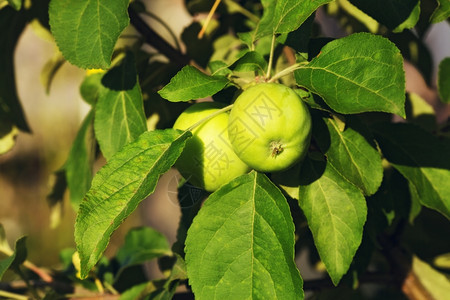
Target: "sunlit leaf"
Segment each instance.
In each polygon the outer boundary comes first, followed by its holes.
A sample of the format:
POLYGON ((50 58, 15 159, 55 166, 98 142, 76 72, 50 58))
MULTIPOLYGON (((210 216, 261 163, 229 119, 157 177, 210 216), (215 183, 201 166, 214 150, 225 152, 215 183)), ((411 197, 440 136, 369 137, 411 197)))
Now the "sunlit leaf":
POLYGON ((270 1, 269 4, 264 7, 264 13, 256 30, 255 35, 257 39, 267 35, 286 33, 296 30, 317 8, 331 1, 332 0, 303 1, 291 0, 283 0, 279 1, 270 1))
POLYGON ((190 284, 197 299, 303 299, 302 280, 294 262, 294 227, 288 204, 286 200, 278 189, 262 174, 253 172, 238 178, 223 186, 207 199, 190 227, 186 241, 186 264, 190 284))
POLYGON ((175 102, 188 101, 194 99, 202 98, 213 95, 224 88, 229 81, 226 77, 220 76, 210 76, 203 73, 194 67, 190 66, 185 66, 182 70, 177 73, 165 87, 158 92, 162 97, 170 101, 175 102))
POLYGON ((349 114, 372 111, 379 111, 395 113, 403 117, 405 116, 404 104, 405 98, 405 78, 403 68, 403 60, 399 50, 388 40, 382 37, 366 33, 357 33, 350 36, 332 41, 324 46, 318 56, 313 59, 310 63, 295 72, 295 77, 298 84, 304 86, 322 97, 331 108, 340 113, 349 114))
POLYGON ((421 128, 411 124, 395 124, 383 123, 375 127, 375 135, 383 154, 390 163, 405 177, 413 184, 423 205, 438 211, 450 219, 450 175, 450 150, 448 145, 421 128))
POLYGON ((363 191, 367 195, 371 195, 376 192, 381 183, 383 175, 383 171, 380 154, 367 140, 365 136, 358 132, 363 130, 362 126, 355 120, 346 126, 345 130, 341 130, 338 126, 337 122, 332 119, 327 118, 323 119, 327 127, 314 128, 313 134, 316 138, 320 148, 326 156, 329 163, 345 178, 363 191))
POLYGON ((175 162, 183 150, 186 141, 191 135, 188 131, 184 132, 176 130, 169 129, 145 132, 135 141, 126 145, 110 159, 106 165, 95 175, 90 189, 80 205, 75 226, 75 239, 81 262, 81 275, 84 279, 90 270, 100 258, 108 243, 111 235, 115 230, 135 209, 140 202, 154 191, 160 175, 166 172, 175 162))
POLYGON ((450 16, 450 1, 446 0, 437 0, 438 4, 438 6, 433 13, 430 19, 432 23, 436 23, 441 22, 449 18, 450 16))
POLYGON ((26 237, 21 237, 16 241, 15 248, 14 252, 9 256, 7 258, 0 261, 0 281, 7 269, 16 269, 26 260, 27 254, 26 241, 26 237))
POLYGON ((94 112, 90 111, 83 122, 72 145, 67 161, 64 167, 66 176, 67 184, 70 194, 70 200, 74 208, 77 209, 81 201, 90 187, 93 175, 93 166, 95 155, 95 148, 96 144, 95 141, 93 124, 94 112))
POLYGON ((49 20, 52 33, 59 48, 66 59, 73 64, 82 68, 101 68, 105 69, 109 67, 114 47, 120 34, 129 23, 127 10, 129 2, 128 0, 116 0, 112 1, 98 0, 51 0, 49 7, 49 20))
POLYGON ((300 187, 299 204, 307 219, 308 225, 312 232, 317 250, 334 284, 338 284, 342 277, 346 273, 361 242, 363 230, 366 219, 367 209, 364 197, 360 190, 341 176, 331 164, 324 162, 307 159, 303 164, 300 177, 302 181, 300 187))
POLYGON ((419 21, 420 13, 420 0, 419 0, 408 18, 396 27, 393 31, 394 32, 399 33, 397 32, 401 32, 406 29, 410 29, 414 27, 417 23, 419 21))

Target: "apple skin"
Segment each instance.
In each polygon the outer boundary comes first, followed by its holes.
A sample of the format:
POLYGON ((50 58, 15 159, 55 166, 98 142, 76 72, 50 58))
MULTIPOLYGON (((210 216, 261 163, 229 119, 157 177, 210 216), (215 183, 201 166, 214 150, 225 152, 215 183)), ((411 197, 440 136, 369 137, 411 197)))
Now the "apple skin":
POLYGON ((311 117, 307 106, 293 90, 281 84, 275 83, 259 83, 246 89, 238 96, 230 113, 228 129, 229 137, 234 150, 241 160, 255 170, 263 172, 275 172, 285 170, 303 159, 309 147, 311 135, 311 117))
MULTIPOLYGON (((223 112, 195 128, 192 131, 193 136, 188 140, 182 153, 175 164, 175 166, 186 180, 195 186, 202 188, 209 192, 212 192, 233 179, 250 171, 250 168, 243 162, 239 158, 234 152, 229 141, 227 128, 228 124, 229 112, 223 112)), ((204 102, 194 104, 188 108, 179 116, 172 128, 184 130, 215 112, 224 107, 223 104, 215 102, 204 102)))

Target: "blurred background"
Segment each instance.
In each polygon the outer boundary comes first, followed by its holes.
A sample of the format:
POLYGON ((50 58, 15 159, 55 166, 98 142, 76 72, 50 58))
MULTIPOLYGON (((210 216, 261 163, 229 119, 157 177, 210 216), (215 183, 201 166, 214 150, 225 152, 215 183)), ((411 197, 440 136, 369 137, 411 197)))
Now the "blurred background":
MULTIPOLYGON (((90 107, 80 98, 79 87, 86 72, 65 62, 52 82, 50 92, 47 94, 39 75, 47 62, 57 55, 56 44, 33 26, 29 25, 21 37, 15 52, 16 81, 19 96, 33 134, 19 133, 15 147, 9 152, 0 156, 0 222, 4 227, 11 246, 15 240, 24 235, 28 236, 29 259, 40 266, 55 267, 59 265, 58 254, 64 248, 74 247, 73 231, 75 213, 66 196, 59 225, 53 228, 51 221, 57 211, 52 212, 49 207, 46 198, 49 193, 54 173, 64 164, 80 124, 90 107)), ((125 233, 132 227, 142 225, 151 226, 165 234, 172 244, 175 240, 175 235, 180 215, 180 210, 172 193, 176 188, 177 171, 172 170, 161 179, 156 193, 142 203, 139 207, 114 235, 106 254, 111 255, 121 244, 125 233)), ((185 8, 183 0, 153 0, 146 2, 146 8, 165 21, 178 36, 193 20, 185 8)), ((426 40, 433 58, 433 75, 436 73, 438 63, 445 57, 450 55, 450 27, 445 21, 434 25, 426 35, 426 40)), ((405 63, 407 78, 407 89, 420 95, 436 108, 440 121, 449 115, 449 107, 438 103, 434 86, 427 86, 421 75, 411 64, 405 63)), ((346 32, 338 27, 336 21, 319 11, 316 17, 326 35, 337 37, 343 36, 346 32)), ((158 23, 147 19, 157 31, 171 41, 167 31, 158 23)), ((432 82, 435 86, 436 80, 435 74, 432 82)), ((301 267, 301 273, 305 274, 301 267)))

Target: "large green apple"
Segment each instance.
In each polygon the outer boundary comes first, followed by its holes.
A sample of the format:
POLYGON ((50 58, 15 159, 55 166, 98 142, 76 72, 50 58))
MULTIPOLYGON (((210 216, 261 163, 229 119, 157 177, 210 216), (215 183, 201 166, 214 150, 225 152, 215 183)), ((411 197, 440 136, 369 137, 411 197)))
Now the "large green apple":
POLYGON ((261 83, 250 87, 242 92, 237 98, 231 111, 229 120, 228 131, 231 143, 237 155, 249 166, 259 171, 266 172, 272 172, 284 170, 292 166, 304 157, 309 147, 311 132, 311 118, 308 108, 293 90, 283 85, 275 83, 261 83))
MULTIPOLYGON (((227 129, 229 114, 228 112, 223 112, 200 125, 192 130, 193 137, 187 141, 186 145, 181 155, 175 165, 185 179, 194 185, 202 188, 210 192, 214 191, 224 184, 235 178, 248 172, 251 169, 243 162, 239 158, 234 152, 229 141, 227 129)), ((181 114, 176 121, 172 128, 186 130, 191 126, 221 109, 224 105, 214 102, 204 102, 192 105, 181 114)))

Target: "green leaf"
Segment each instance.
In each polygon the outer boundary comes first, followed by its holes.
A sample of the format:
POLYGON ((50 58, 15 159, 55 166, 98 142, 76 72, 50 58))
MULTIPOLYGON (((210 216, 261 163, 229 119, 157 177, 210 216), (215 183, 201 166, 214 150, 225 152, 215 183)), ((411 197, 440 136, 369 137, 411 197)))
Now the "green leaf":
POLYGON ((226 77, 220 76, 209 76, 203 73, 194 67, 190 66, 186 66, 177 73, 165 87, 158 92, 162 97, 172 102, 178 102, 207 97, 212 95, 223 89, 229 81, 226 77))
POLYGON ((438 211, 450 220, 450 177, 450 148, 440 140, 421 128, 411 124, 394 124, 384 123, 375 126, 375 135, 384 156, 397 170, 413 184, 423 205, 438 211))
POLYGON ((400 24, 394 29, 393 28, 393 32, 397 33, 401 32, 406 29, 410 29, 414 27, 417 23, 419 19, 421 10, 420 9, 420 0, 419 0, 412 11, 410 15, 405 21, 400 24))
POLYGON ((315 124, 313 134, 318 143, 320 149, 326 156, 329 163, 346 179, 363 191, 367 195, 371 195, 375 193, 381 184, 383 175, 383 170, 380 153, 367 141, 371 139, 367 134, 357 120, 347 119, 346 130, 341 130, 335 120, 327 118, 323 118, 324 123, 315 124))
POLYGON ((272 1, 264 7, 264 13, 257 28, 255 35, 257 39, 267 35, 283 33, 288 33, 295 30, 319 7, 333 0, 302 1, 294 0, 282 0, 280 1, 272 1))
POLYGON ((306 87, 323 98, 330 107, 339 113, 350 114, 373 111, 380 111, 394 113, 404 117, 405 113, 404 107, 405 97, 405 80, 402 56, 393 43, 383 37, 365 33, 359 33, 327 43, 322 49, 321 53, 308 64, 295 72, 295 77, 298 84, 306 87))
POLYGON ((125 146, 111 158, 105 166, 95 175, 90 189, 80 205, 75 226, 75 239, 81 262, 81 276, 85 279, 92 267, 96 264, 109 241, 110 236, 126 217, 130 215, 141 201, 154 191, 160 175, 166 172, 175 162, 183 150, 186 139, 191 136, 190 132, 182 132, 178 130, 167 129, 145 132, 135 141, 125 146))
POLYGON ((446 103, 450 103, 450 57, 447 57, 441 61, 439 65, 438 76, 438 88, 441 101, 446 103))
POLYGON ((367 0, 349 0, 351 3, 370 16, 387 27, 392 30, 408 19, 418 2, 418 0, 379 0, 375 1, 367 0))
POLYGON ((93 105, 97 102, 99 96, 103 91, 104 87, 101 82, 102 79, 104 75, 104 73, 96 73, 92 74, 88 74, 84 79, 80 87, 80 93, 82 97, 88 104, 93 105))
POLYGON ((94 124, 95 134, 103 154, 107 160, 125 145, 134 140, 141 134, 147 130, 147 125, 144 110, 142 96, 136 73, 134 59, 131 55, 127 55, 120 65, 112 68, 103 76, 102 81, 104 88, 100 89, 99 97, 95 109, 95 119, 94 124))
POLYGON ((248 52, 240 58, 230 66, 231 69, 237 72, 243 72, 254 71, 258 72, 258 74, 264 75, 266 70, 267 70, 267 63, 263 56, 259 53, 255 51, 251 51, 249 52, 248 52))
POLYGON ((134 300, 138 299, 139 300, 143 298, 139 297, 146 291, 148 284, 146 281, 145 283, 143 283, 136 285, 133 286, 122 293, 121 294, 119 300, 134 300))
MULTIPOLYGON (((169 190, 169 198, 180 206, 181 214, 180 220, 178 225, 176 237, 176 242, 172 246, 172 251, 184 257, 185 253, 184 250, 185 246, 185 242, 187 235, 188 230, 190 227, 194 218, 197 214, 202 205, 203 201, 209 194, 204 190, 187 183, 180 186, 176 192, 177 200, 173 199, 174 197, 175 191, 169 190)), ((178 181, 174 181, 178 185, 178 181)))
POLYGON ((226 76, 232 73, 230 69, 229 68, 228 64, 223 61, 219 60, 217 60, 209 62, 208 67, 210 69, 211 73, 213 76, 216 75, 226 76))
POLYGON ((28 21, 27 14, 20 12, 16 12, 12 7, 5 7, 0 10, 0 28, 7 28, 7 30, 3 30, 0 36, 0 106, 0 119, 10 121, 8 122, 15 125, 21 130, 29 132, 30 130, 24 115, 24 113, 17 94, 15 81, 14 60, 14 51, 19 38, 28 21))
POLYGON ((70 200, 73 207, 77 209, 81 201, 90 187, 93 175, 93 165, 95 157, 95 152, 96 144, 94 134, 93 122, 94 112, 91 110, 83 122, 72 145, 67 161, 64 167, 66 176, 67 184, 70 194, 70 200))
POLYGON ((342 277, 346 273, 361 242, 364 224, 366 220, 367 209, 364 197, 359 189, 350 183, 338 173, 332 165, 325 162, 314 161, 307 159, 303 164, 300 177, 302 181, 300 185, 299 204, 305 215, 314 238, 314 242, 321 258, 334 284, 338 284, 342 277))
POLYGON ((419 214, 421 211, 422 207, 419 195, 414 185, 410 182, 408 182, 409 189, 410 193, 411 203, 410 211, 408 216, 409 224, 413 224, 415 219, 419 214))
POLYGON ((436 23, 441 22, 449 18, 450 16, 450 1, 446 0, 437 0, 438 4, 438 6, 435 10, 430 18, 431 23, 436 23))
POLYGON ((118 250, 116 257, 122 268, 133 265, 142 263, 171 253, 166 237, 158 231, 148 227, 141 227, 130 230, 125 237, 124 245, 118 250))
POLYGON ((26 237, 20 237, 16 242, 14 253, 5 259, 0 261, 0 280, 6 271, 11 268, 12 269, 16 269, 25 261, 27 256, 26 241, 26 237))
POLYGON ((77 66, 83 68, 98 68, 107 69, 111 63, 111 59, 114 47, 120 34, 129 24, 127 9, 129 2, 128 0, 116 0, 112 1, 98 0, 51 0, 49 7, 49 21, 52 33, 61 52, 68 61, 77 66))
POLYGON ((17 11, 19 11, 21 9, 22 5, 22 0, 7 0, 9 5, 15 9, 17 11))
POLYGON ((197 299, 303 299, 302 280, 294 263, 294 227, 288 204, 281 192, 271 183, 265 175, 253 171, 249 174, 239 177, 217 190, 207 199, 190 227, 186 241, 186 264, 190 284, 197 299))
POLYGON ((135 86, 132 90, 121 91, 117 91, 106 89, 101 93, 95 108, 95 119, 94 124, 95 134, 104 157, 108 160, 125 145, 134 140, 141 134, 147 130, 147 125, 145 116, 141 91, 137 82, 135 86))

